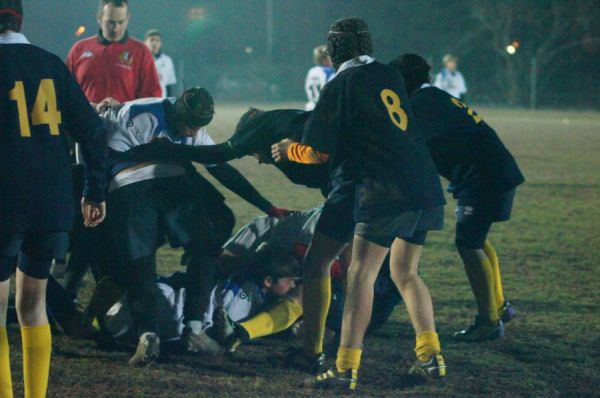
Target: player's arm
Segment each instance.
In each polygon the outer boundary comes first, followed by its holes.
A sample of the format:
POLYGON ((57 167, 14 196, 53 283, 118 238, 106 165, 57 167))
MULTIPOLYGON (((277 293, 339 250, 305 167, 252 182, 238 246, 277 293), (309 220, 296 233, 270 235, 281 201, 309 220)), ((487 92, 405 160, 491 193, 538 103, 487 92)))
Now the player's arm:
POLYGON ((276 162, 289 161, 304 164, 321 164, 326 163, 329 159, 328 154, 317 151, 309 145, 297 143, 289 139, 285 139, 272 145, 271 150, 272 157, 276 162))
POLYGON ((80 145, 82 154, 86 165, 85 172, 85 179, 82 204, 85 225, 91 227, 98 225, 104 220, 106 213, 105 203, 108 179, 107 166, 107 136, 101 120, 89 103, 70 73, 65 68, 65 110, 62 114, 64 119, 66 129, 80 145))
POLYGON ((163 161, 194 162, 209 165, 221 163, 240 157, 239 154, 229 142, 213 145, 205 145, 195 146, 176 144, 166 139, 158 139, 146 144, 137 146, 129 150, 121 155, 123 160, 132 161, 163 161))
POLYGON ((232 166, 226 163, 215 165, 216 166, 207 167, 207 169, 211 175, 227 188, 245 200, 261 210, 270 216, 281 217, 290 213, 286 210, 276 207, 259 193, 245 177, 236 169, 232 166))

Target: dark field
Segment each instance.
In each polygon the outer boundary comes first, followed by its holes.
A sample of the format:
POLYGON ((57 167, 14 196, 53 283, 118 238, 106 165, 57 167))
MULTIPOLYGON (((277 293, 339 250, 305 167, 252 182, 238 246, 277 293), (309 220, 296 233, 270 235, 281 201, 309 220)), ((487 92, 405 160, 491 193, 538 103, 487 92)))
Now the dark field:
MULTIPOLYGON (((498 341, 470 345, 452 342, 451 334, 471 323, 475 306, 464 271, 453 245, 453 200, 448 198, 446 229, 442 232, 431 234, 421 264, 422 274, 433 294, 437 323, 448 368, 446 382, 410 388, 403 385, 403 375, 413 358, 413 334, 403 307, 398 307, 391 321, 381 330, 367 340, 359 385, 360 394, 367 396, 540 396, 600 396, 600 316, 599 312, 600 284, 600 113, 506 111, 489 109, 479 112, 499 133, 522 167, 528 182, 518 190, 512 221, 495 226, 490 236, 500 256, 505 293, 518 311, 518 317, 506 326, 506 337, 498 341)), ((126 364, 130 353, 101 350, 93 342, 55 335, 49 390, 50 397, 164 397, 235 396, 241 397, 322 396, 299 385, 307 375, 283 365, 283 354, 288 345, 285 340, 263 340, 252 346, 243 346, 233 358, 196 356, 179 354, 168 355, 157 365, 143 369, 132 369, 126 364)), ((233 162, 274 204, 293 209, 304 209, 321 203, 320 194, 292 185, 272 167, 257 164, 253 158, 233 162)), ((217 107, 217 117, 209 130, 217 142, 228 137, 244 109, 240 106, 217 107)), ((18 397, 22 392, 18 328, 13 326, 9 331, 11 338, 13 379, 18 397)), ((227 192, 228 202, 236 213, 239 227, 260 212, 227 192)), ((162 248, 159 260, 159 271, 166 273, 178 269, 179 252, 162 248)), ((82 303, 86 301, 93 285, 90 277, 82 291, 82 303)))

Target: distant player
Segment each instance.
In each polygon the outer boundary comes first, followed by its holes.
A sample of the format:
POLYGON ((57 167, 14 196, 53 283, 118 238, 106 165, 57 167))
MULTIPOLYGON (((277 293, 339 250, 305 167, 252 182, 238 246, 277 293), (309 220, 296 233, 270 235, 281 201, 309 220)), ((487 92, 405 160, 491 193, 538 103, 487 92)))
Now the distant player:
POLYGON ((423 58, 415 54, 404 54, 389 63, 401 72, 404 77, 414 115, 425 138, 439 174, 450 181, 449 190, 458 201, 457 209, 456 243, 477 303, 478 314, 473 325, 455 334, 455 338, 462 341, 480 341, 500 338, 504 332, 503 322, 509 321, 516 315, 510 304, 504 297, 497 254, 487 237, 493 222, 505 221, 510 218, 516 187, 525 181, 516 162, 493 129, 469 106, 439 89, 430 85, 429 73, 430 67, 423 58))
MULTIPOLYGON (((416 336, 416 360, 409 372, 419 377, 445 376, 445 367, 435 326, 431 297, 418 272, 418 263, 428 231, 442 228, 444 198, 435 168, 409 108, 402 78, 394 69, 373 60, 371 37, 366 23, 358 18, 344 18, 333 23, 328 36, 328 49, 337 72, 336 77, 326 87, 304 131, 303 144, 291 144, 283 155, 292 160, 303 162, 317 162, 327 156, 330 166, 330 178, 333 186, 349 182, 355 191, 351 204, 351 214, 355 223, 351 264, 348 272, 341 340, 334 371, 330 370, 317 376, 313 385, 319 388, 340 387, 349 391, 356 388, 364 338, 371 315, 375 279, 387 254, 391 252, 391 276, 403 296, 416 336)), ((317 321, 306 326, 308 332, 314 327, 313 346, 304 346, 313 350, 322 349, 322 323, 330 296, 330 283, 325 272, 330 265, 323 261, 317 277, 306 278, 304 295, 305 323, 317 315, 317 321)))
POLYGON ((174 64, 170 56, 167 55, 162 52, 162 35, 160 31, 156 29, 149 29, 145 35, 145 45, 149 48, 153 55, 159 78, 162 90, 162 96, 163 98, 175 96, 175 86, 177 82, 176 77, 174 64))
POLYGON ((21 0, 0 0, 0 118, 2 127, 0 134, 0 397, 13 397, 6 326, 6 315, 11 275, 16 271, 16 304, 21 330, 23 353, 23 371, 25 396, 39 398, 46 396, 51 353, 51 334, 46 313, 45 297, 47 280, 52 260, 67 245, 68 233, 72 226, 74 213, 72 173, 68 145, 67 130, 80 145, 87 165, 82 207, 85 226, 93 227, 101 223, 105 216, 106 160, 106 135, 101 122, 72 76, 58 57, 30 44, 20 31, 23 18, 21 0))
POLYGON ((333 78, 335 71, 332 66, 331 59, 328 54, 326 46, 319 46, 313 49, 313 57, 316 65, 309 70, 305 80, 305 90, 307 95, 308 101, 305 106, 305 110, 309 111, 313 110, 318 101, 321 92, 325 85, 333 78))
POLYGON ((467 91, 466 84, 462 73, 457 70, 458 57, 448 54, 443 57, 444 68, 436 75, 433 85, 453 96, 459 99, 463 98, 467 91))

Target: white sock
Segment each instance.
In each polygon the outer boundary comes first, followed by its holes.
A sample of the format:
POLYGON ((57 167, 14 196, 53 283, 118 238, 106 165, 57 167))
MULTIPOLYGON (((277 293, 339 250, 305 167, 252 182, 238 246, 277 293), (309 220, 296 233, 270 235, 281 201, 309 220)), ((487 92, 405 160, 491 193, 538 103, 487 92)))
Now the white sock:
POLYGON ((189 321, 187 324, 187 328, 188 327, 191 329, 192 333, 197 334, 203 333, 203 323, 202 321, 194 320, 193 321, 189 321))

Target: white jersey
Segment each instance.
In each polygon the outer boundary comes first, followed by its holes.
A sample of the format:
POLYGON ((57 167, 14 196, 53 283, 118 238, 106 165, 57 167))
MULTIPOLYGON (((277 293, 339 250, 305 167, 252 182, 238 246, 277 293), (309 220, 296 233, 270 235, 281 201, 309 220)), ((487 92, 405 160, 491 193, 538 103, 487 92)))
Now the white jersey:
MULTIPOLYGON (((185 289, 180 289, 176 291, 170 286, 164 283, 157 283, 158 288, 160 293, 157 298, 158 310, 158 331, 159 337, 163 340, 170 340, 179 339, 182 334, 184 326, 183 318, 183 312, 185 296, 185 289)), ((104 324, 107 330, 114 339, 135 340, 136 337, 134 324, 132 319, 129 304, 126 295, 125 295, 108 310, 104 317, 104 324)))
MULTIPOLYGON (((148 143, 157 138, 165 138, 177 144, 197 146, 214 144, 205 127, 200 128, 193 137, 186 137, 178 136, 167 127, 166 116, 163 102, 170 99, 145 98, 127 102, 117 107, 108 110, 101 114, 107 134, 107 143, 109 148, 117 152, 126 152, 134 147, 148 143)), ((136 182, 154 178, 169 177, 185 174, 184 168, 175 163, 160 163, 146 166, 136 170, 115 175, 110 186, 111 191, 120 187, 136 182)))
POLYGON ((444 68, 437 74, 434 82, 434 86, 438 87, 453 96, 460 99, 462 95, 467 94, 467 89, 465 81, 463 75, 458 71, 452 72, 444 68))
POLYGON ((243 227, 231 238, 225 243, 223 247, 244 261, 249 263, 254 261, 256 249, 264 242, 267 242, 291 250, 297 242, 305 245, 309 245, 313 235, 319 217, 322 211, 322 207, 316 207, 308 210, 294 212, 288 216, 282 219, 266 216, 257 217, 248 224, 243 227))
POLYGON ((308 111, 312 111, 317 103, 321 92, 324 87, 335 75, 335 71, 332 67, 316 66, 309 70, 305 82, 305 89, 308 100, 304 108, 308 111))
POLYGON ((162 98, 167 98, 167 86, 173 85, 177 83, 174 65, 172 58, 165 54, 161 53, 157 56, 159 57, 154 56, 155 63, 157 70, 160 83, 162 90, 162 98))

